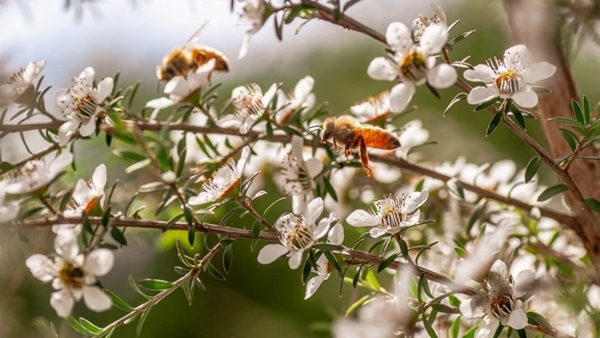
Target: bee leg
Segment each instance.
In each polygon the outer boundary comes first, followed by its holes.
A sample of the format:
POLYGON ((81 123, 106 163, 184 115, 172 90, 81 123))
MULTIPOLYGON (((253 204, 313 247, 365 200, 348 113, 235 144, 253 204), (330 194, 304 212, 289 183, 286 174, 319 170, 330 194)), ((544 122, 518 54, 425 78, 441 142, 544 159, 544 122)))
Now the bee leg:
POLYGON ((359 146, 360 157, 362 165, 368 177, 372 177, 372 171, 369 166, 369 161, 367 149, 366 144, 363 137, 361 136, 357 139, 359 146))
POLYGON ((334 137, 333 142, 333 149, 335 153, 336 151, 336 154, 339 150, 339 148, 335 139, 334 137))

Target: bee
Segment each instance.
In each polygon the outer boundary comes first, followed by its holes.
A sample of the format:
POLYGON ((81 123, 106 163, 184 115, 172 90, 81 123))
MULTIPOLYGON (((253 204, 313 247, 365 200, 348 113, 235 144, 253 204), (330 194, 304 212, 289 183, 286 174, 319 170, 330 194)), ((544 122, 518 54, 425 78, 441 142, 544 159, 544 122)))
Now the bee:
POLYGON ((177 76, 187 77, 191 73, 195 72, 198 68, 214 58, 215 66, 213 70, 218 71, 228 72, 229 68, 229 62, 226 56, 218 50, 205 46, 191 46, 195 42, 199 34, 206 24, 205 22, 188 40, 183 46, 172 51, 164 57, 161 65, 157 66, 156 76, 160 80, 168 81, 177 76))
POLYGON ((348 159, 352 150, 358 149, 362 165, 368 177, 372 177, 372 171, 369 166, 367 147, 391 150, 400 147, 400 142, 398 137, 385 129, 367 124, 362 124, 346 119, 337 119, 334 117, 326 118, 321 128, 322 131, 321 142, 330 144, 328 141, 332 139, 333 148, 336 153, 339 149, 338 144, 345 146, 345 156, 348 159))

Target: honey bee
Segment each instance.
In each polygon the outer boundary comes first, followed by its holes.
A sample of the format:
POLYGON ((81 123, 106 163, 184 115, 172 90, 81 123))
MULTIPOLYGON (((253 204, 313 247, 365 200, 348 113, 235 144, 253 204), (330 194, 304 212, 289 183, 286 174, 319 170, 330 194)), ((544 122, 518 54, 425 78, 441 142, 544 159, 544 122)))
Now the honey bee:
POLYGON ((218 71, 228 72, 229 68, 229 62, 226 56, 216 49, 201 45, 191 46, 197 39, 197 37, 206 24, 205 22, 188 40, 183 46, 172 51, 164 57, 161 65, 157 66, 156 76, 160 80, 168 81, 177 76, 187 77, 191 73, 195 72, 198 68, 214 58, 215 66, 213 70, 218 71))
POLYGON ((339 149, 338 144, 345 146, 345 155, 348 160, 351 151, 358 148, 362 165, 368 177, 372 177, 372 171, 369 166, 367 147, 391 150, 400 147, 400 142, 398 137, 389 131, 382 128, 366 124, 362 124, 346 119, 337 119, 334 117, 326 118, 321 128, 322 132, 321 142, 329 144, 328 140, 332 139, 333 148, 336 153, 339 149))

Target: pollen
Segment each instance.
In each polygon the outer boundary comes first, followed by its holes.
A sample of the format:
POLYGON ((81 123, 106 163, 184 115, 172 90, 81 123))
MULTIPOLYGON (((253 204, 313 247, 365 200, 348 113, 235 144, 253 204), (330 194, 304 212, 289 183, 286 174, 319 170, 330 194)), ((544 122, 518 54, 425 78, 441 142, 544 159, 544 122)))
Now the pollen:
POLYGON ((413 50, 406 54, 399 64, 399 70, 401 75, 404 80, 409 81, 415 84, 419 85, 425 82, 427 74, 426 57, 421 53, 415 50, 413 50))
POLYGON ((80 288, 83 284, 84 272, 80 268, 76 266, 71 263, 64 263, 61 268, 58 274, 58 277, 64 284, 74 288, 80 288))

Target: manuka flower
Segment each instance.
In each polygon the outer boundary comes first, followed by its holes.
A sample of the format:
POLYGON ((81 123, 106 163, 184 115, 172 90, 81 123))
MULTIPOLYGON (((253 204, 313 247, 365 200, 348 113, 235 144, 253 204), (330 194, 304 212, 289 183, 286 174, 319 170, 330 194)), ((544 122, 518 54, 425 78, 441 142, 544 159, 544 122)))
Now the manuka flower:
POLYGON ((503 61, 496 58, 488 60, 485 65, 481 64, 464 72, 465 79, 472 81, 483 82, 484 86, 473 87, 466 100, 471 104, 477 105, 491 100, 498 97, 502 99, 511 99, 519 106, 525 108, 532 108, 536 106, 538 102, 538 97, 530 85, 542 80, 548 78, 554 74, 556 70, 555 66, 547 62, 532 63, 531 58, 531 54, 525 45, 517 45, 510 48, 505 51, 503 61))
POLYGON ((233 106, 234 114, 226 116, 218 121, 219 126, 224 127, 239 127, 240 134, 247 134, 254 124, 264 113, 272 102, 278 86, 274 83, 263 96, 261 88, 255 83, 251 83, 244 86, 240 86, 233 89, 231 98, 233 106))
POLYGON ((298 214, 304 210, 308 201, 313 199, 313 195, 314 183, 313 178, 320 173, 323 167, 323 163, 319 160, 315 158, 311 158, 305 161, 303 157, 303 140, 300 136, 292 135, 292 151, 286 157, 283 162, 282 178, 283 182, 283 191, 287 196, 292 196, 293 206, 293 212, 298 214))
POLYGON ((188 203, 191 205, 199 205, 209 203, 223 198, 236 187, 239 185, 244 168, 250 156, 250 147, 243 147, 242 154, 237 164, 231 158, 222 166, 214 172, 210 179, 203 184, 201 192, 196 196, 189 199, 188 203))
POLYGON ((451 66, 444 63, 437 65, 435 55, 441 51, 447 41, 448 33, 446 25, 441 23, 428 26, 423 33, 419 44, 414 43, 411 30, 402 23, 394 22, 389 25, 386 32, 386 41, 394 53, 392 57, 393 61, 383 57, 378 57, 372 60, 368 68, 368 75, 374 79, 392 81, 399 78, 402 82, 394 86, 390 92, 390 105, 393 112, 401 112, 406 108, 416 90, 416 86, 428 83, 431 87, 439 89, 448 88, 456 82, 456 70, 451 66))
POLYGON ((287 94, 280 89, 276 92, 278 96, 276 110, 277 112, 275 116, 278 123, 286 123, 292 115, 294 113, 300 110, 308 111, 312 108, 315 102, 315 96, 312 92, 314 84, 314 79, 310 76, 306 76, 298 81, 294 89, 291 93, 287 94))
POLYGON ((534 278, 535 274, 534 270, 528 269, 521 271, 514 280, 509 274, 505 263, 497 259, 491 268, 486 281, 481 292, 469 298, 461 303, 460 310, 466 318, 472 318, 484 315, 483 323, 478 329, 474 338, 492 337, 496 331, 500 323, 505 326, 509 326, 518 330, 524 328, 527 323, 527 317, 523 307, 522 301, 518 298, 524 295, 534 278))
POLYGON ((317 197, 308 204, 305 211, 299 215, 295 215, 292 213, 286 213, 279 217, 275 224, 275 228, 279 231, 281 244, 269 244, 262 248, 258 256, 258 262, 262 264, 269 264, 285 254, 289 257, 289 267, 292 269, 297 269, 302 261, 302 255, 305 250, 309 249, 321 238, 327 235, 330 226, 339 220, 332 214, 316 223, 317 219, 323 211, 323 200, 317 197))
POLYGON ((266 18, 264 16, 265 12, 267 8, 267 4, 262 0, 239 0, 241 9, 239 13, 240 21, 246 23, 250 26, 246 32, 239 53, 238 58, 243 58, 247 52, 250 39, 254 34, 258 32, 263 25, 266 18))
POLYGON ((411 226, 419 223, 420 213, 418 209, 428 199, 428 189, 418 192, 414 192, 406 196, 393 195, 382 200, 379 200, 374 203, 374 209, 370 212, 361 209, 353 211, 347 218, 346 222, 352 226, 359 227, 368 226, 372 227, 369 234, 374 238, 379 237, 387 233, 396 234, 404 227, 411 226))
MULTIPOLYGON (((318 275, 308 280, 306 286, 305 299, 311 298, 323 282, 328 279, 330 274, 332 271, 332 267, 325 255, 324 254, 319 257, 315 271, 318 275)), ((343 227, 340 222, 331 228, 328 233, 328 242, 334 244, 342 244, 344 237, 343 227)))
POLYGON ((99 287, 95 286, 98 276, 102 276, 108 273, 112 268, 114 261, 113 253, 109 250, 104 248, 96 249, 85 255, 80 252, 75 233, 66 231, 60 233, 55 239, 55 247, 57 255, 52 258, 41 254, 35 254, 26 259, 26 265, 31 271, 33 276, 46 283, 52 281, 52 286, 56 291, 51 295, 50 303, 60 317, 69 317, 75 302, 83 298, 86 305, 89 309, 98 312, 108 310, 111 306, 111 299, 99 287))
POLYGON ((59 142, 61 146, 67 144, 77 132, 82 136, 89 136, 95 131, 96 125, 96 119, 101 112, 104 112, 103 103, 113 90, 114 83, 112 78, 108 77, 101 80, 95 88, 93 86, 95 71, 92 67, 87 67, 78 77, 73 79, 73 82, 70 88, 59 90, 56 95, 56 104, 63 109, 63 115, 70 120, 66 122, 59 128, 59 142))
POLYGON ((387 91, 382 92, 376 96, 369 97, 364 101, 354 105, 350 107, 351 112, 356 116, 363 122, 369 123, 381 118, 385 118, 389 115, 391 111, 390 100, 390 94, 389 90, 385 90, 387 91))
POLYGON ((5 202, 5 192, 6 194, 5 188, 8 181, 0 181, 0 224, 11 221, 17 216, 20 208, 19 204, 16 202, 5 202))
POLYGON ((60 173, 63 168, 71 163, 73 159, 73 154, 66 152, 64 152, 50 162, 48 158, 32 160, 24 164, 8 182, 6 185, 6 193, 17 194, 30 193, 38 190, 47 185, 60 173))
POLYGON ((430 6, 434 13, 434 16, 428 19, 420 13, 413 23, 413 33, 415 41, 419 42, 426 28, 433 24, 442 24, 447 25, 446 16, 441 6, 431 3, 430 6))
POLYGON ((0 105, 6 104, 15 101, 31 87, 35 85, 39 74, 43 69, 45 65, 45 60, 38 62, 30 61, 26 68, 22 68, 11 76, 8 83, 2 84, 0 86, 0 105))

